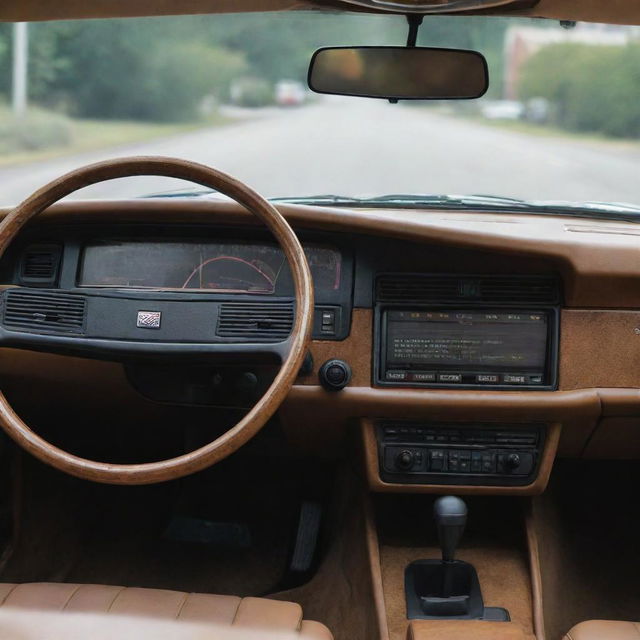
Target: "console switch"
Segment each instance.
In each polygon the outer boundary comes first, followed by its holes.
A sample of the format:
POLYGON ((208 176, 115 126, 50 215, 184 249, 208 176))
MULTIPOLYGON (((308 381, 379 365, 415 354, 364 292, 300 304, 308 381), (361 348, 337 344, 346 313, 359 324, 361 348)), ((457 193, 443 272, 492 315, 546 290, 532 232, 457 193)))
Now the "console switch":
POLYGON ((430 471, 435 472, 444 471, 444 464, 445 460, 443 451, 435 450, 430 450, 430 471))

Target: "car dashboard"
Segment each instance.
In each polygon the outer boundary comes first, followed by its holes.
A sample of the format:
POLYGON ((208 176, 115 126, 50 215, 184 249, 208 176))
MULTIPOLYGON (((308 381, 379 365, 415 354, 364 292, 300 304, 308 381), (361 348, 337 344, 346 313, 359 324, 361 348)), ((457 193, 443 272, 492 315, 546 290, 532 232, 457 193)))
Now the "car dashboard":
MULTIPOLYGON (((277 417, 292 443, 308 453, 331 456, 354 455, 373 491, 445 491, 454 486, 459 493, 538 493, 545 488, 555 457, 624 458, 640 456, 635 432, 640 414, 640 232, 636 225, 565 217, 426 211, 339 209, 283 205, 278 207, 299 235, 311 269, 315 290, 313 337, 305 364, 277 417)), ((150 406, 196 407, 206 411, 247 408, 271 384, 295 314, 292 278, 281 250, 250 216, 235 204, 182 199, 144 201, 62 203, 51 208, 25 232, 0 264, 2 284, 0 322, 5 358, 2 376, 9 388, 24 368, 40 366, 42 393, 70 399, 92 383, 100 385, 103 397, 91 396, 93 404, 107 404, 107 396, 119 395, 141 415, 150 406), (243 365, 233 358, 243 353, 243 365)))

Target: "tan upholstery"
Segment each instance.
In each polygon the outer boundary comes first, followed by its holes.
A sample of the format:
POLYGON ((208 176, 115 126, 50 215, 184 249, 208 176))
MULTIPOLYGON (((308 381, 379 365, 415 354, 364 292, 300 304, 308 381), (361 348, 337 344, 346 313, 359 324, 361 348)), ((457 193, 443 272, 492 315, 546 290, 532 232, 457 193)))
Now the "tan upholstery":
POLYGON ((514 623, 481 621, 477 620, 412 620, 407 630, 407 640, 525 640, 526 636, 520 626, 514 623))
POLYGON ((171 627, 180 628, 183 623, 188 623, 176 637, 218 638, 225 637, 253 639, 256 635, 265 634, 270 638, 295 638, 299 640, 332 640, 332 635, 323 624, 302 620, 302 609, 298 604, 260 598, 197 594, 191 594, 175 591, 111 586, 44 583, 0 584, 0 640, 16 637, 31 638, 31 629, 39 615, 47 628, 61 627, 69 640, 80 636, 84 624, 95 625, 95 619, 106 625, 123 625, 122 619, 135 626, 137 637, 144 640, 158 634, 158 624, 171 621, 171 627), (6 628, 13 628, 20 627, 20 635, 7 635, 6 628), (197 635, 190 635, 187 627, 199 630, 197 635), (149 627, 149 634, 144 629, 145 625, 149 627), (223 633, 224 628, 229 630, 229 634, 223 633), (29 609, 27 615, 21 609, 29 609))
POLYGON ((619 621, 609 621, 595 620, 580 623, 571 629, 565 636, 565 640, 640 640, 640 623, 619 621))

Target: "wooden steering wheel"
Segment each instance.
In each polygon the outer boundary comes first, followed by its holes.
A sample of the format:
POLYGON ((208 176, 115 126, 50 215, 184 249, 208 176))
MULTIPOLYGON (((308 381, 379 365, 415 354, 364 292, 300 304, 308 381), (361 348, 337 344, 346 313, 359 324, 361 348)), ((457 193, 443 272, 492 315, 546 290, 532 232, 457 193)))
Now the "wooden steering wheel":
MULTIPOLYGON (((308 264, 302 247, 293 230, 274 206, 242 182, 212 168, 183 160, 163 157, 135 157, 111 160, 90 165, 62 176, 38 190, 16 207, 0 224, 0 258, 4 254, 19 233, 31 219, 59 200, 81 188, 107 180, 125 177, 149 175, 183 179, 211 188, 235 200, 262 221, 275 237, 284 253, 292 272, 295 294, 295 315, 291 333, 285 341, 277 343, 272 350, 281 357, 281 368, 269 388, 248 413, 235 426, 213 441, 191 452, 166 460, 140 464, 112 464, 85 459, 58 448, 35 433, 14 411, 4 395, 0 392, 0 423, 8 435, 24 449, 51 466, 77 477, 98 482, 114 484, 147 484, 179 478, 213 465, 237 450, 260 430, 279 407, 291 388, 305 357, 312 330, 313 310, 313 284, 308 264)), ((209 352, 216 345, 206 345, 209 352)), ((230 345, 223 345, 228 352, 230 345)))

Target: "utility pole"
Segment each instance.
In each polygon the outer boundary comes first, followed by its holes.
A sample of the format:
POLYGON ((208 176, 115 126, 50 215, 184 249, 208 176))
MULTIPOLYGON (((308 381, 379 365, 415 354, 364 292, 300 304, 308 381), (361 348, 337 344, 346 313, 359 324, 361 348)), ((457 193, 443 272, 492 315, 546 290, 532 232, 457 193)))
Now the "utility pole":
POLYGON ((15 118, 20 118, 24 116, 26 112, 27 102, 27 77, 28 55, 28 38, 27 23, 23 22, 14 23, 13 32, 13 65, 12 88, 12 107, 15 118))

